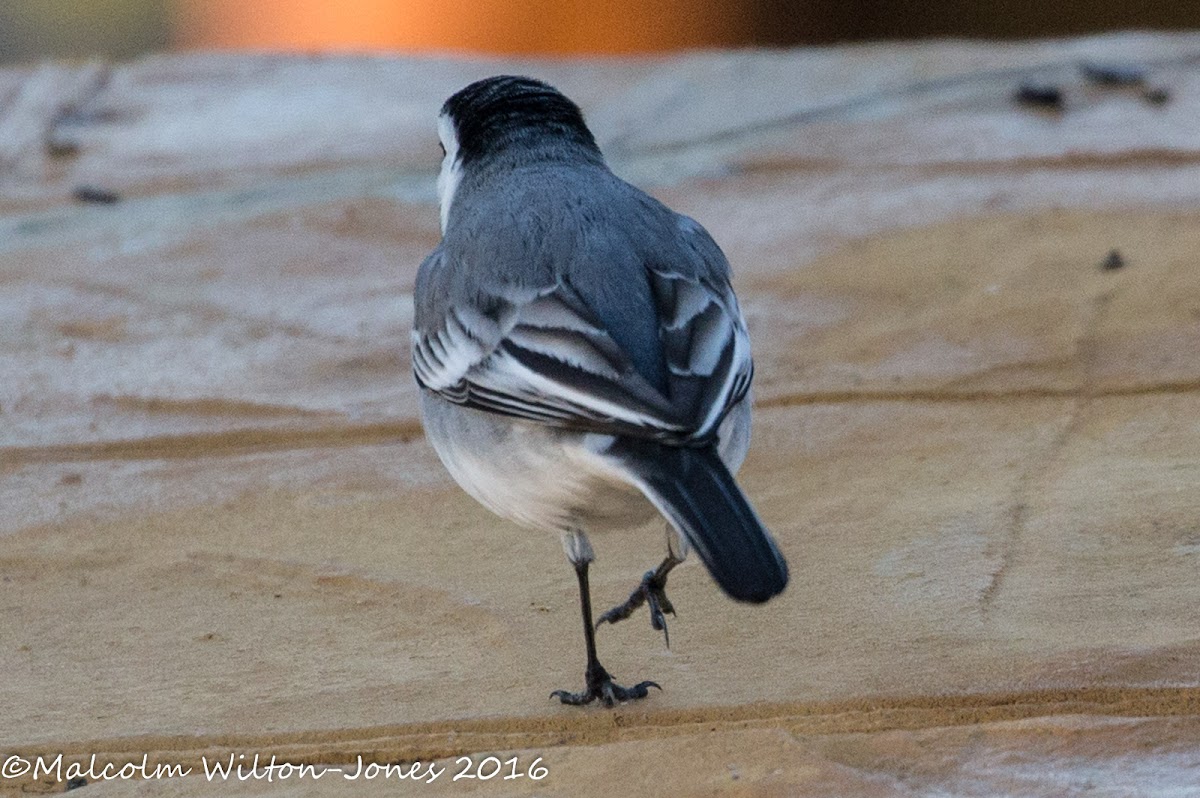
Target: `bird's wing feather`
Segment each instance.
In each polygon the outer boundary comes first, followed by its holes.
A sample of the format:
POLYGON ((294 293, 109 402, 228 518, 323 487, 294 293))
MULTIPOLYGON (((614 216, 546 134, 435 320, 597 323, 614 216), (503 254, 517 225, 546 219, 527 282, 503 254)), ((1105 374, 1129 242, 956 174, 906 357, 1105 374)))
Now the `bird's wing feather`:
POLYGON ((728 284, 717 286, 675 274, 652 272, 652 286, 661 316, 660 335, 668 371, 668 387, 674 404, 686 408, 694 426, 694 437, 703 438, 715 430, 728 410, 747 394, 753 371, 747 329, 728 284))
MULTIPOLYGON (((659 322, 659 340, 667 370, 665 393, 640 374, 589 306, 564 279, 536 290, 493 285, 490 291, 439 303, 439 311, 418 318, 412 333, 412 357, 415 376, 421 386, 459 404, 553 425, 676 442, 709 440, 730 408, 747 394, 753 370, 746 327, 728 280, 728 265, 719 249, 696 223, 681 216, 680 230, 688 246, 683 254, 692 268, 650 267, 647 272, 659 322)), ((428 273, 442 266, 439 248, 422 269, 428 273)))
POLYGON ((678 216, 678 227, 685 249, 682 259, 697 268, 685 270, 669 265, 650 269, 651 285, 660 321, 660 337, 669 374, 669 385, 674 404, 690 406, 696 438, 703 438, 713 433, 730 408, 747 395, 754 374, 748 331, 729 280, 729 267, 724 255, 702 226, 688 217, 678 216))
POLYGON ((687 423, 665 397, 632 368, 629 360, 568 284, 560 283, 533 293, 509 290, 490 296, 488 302, 469 305, 460 302, 448 308, 440 320, 425 329, 415 325, 412 340, 414 373, 422 386, 460 404, 542 422, 607 432, 621 432, 649 437, 676 437, 687 433, 687 423))

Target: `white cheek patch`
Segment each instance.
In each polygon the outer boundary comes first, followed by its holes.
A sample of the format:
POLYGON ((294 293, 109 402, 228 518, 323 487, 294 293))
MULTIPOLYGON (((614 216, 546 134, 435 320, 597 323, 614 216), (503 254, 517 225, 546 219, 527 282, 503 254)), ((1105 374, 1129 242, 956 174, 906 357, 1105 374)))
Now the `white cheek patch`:
POLYGON ((443 114, 438 118, 438 134, 445 151, 437 184, 440 211, 441 229, 445 233, 454 196, 462 177, 461 164, 458 159, 458 144, 453 123, 448 116, 443 114))

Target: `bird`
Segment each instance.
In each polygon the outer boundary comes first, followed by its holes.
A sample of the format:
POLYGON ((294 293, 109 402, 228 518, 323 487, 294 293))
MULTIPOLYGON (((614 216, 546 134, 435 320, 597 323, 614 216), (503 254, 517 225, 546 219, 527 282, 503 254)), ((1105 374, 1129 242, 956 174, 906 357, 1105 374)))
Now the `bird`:
POLYGON ((523 76, 497 75, 471 83, 445 100, 436 124, 443 157, 437 183, 442 238, 420 267, 415 284, 411 355, 425 436, 454 480, 485 508, 521 527, 558 534, 577 578, 587 657, 583 691, 556 690, 550 695, 569 705, 621 703, 647 697, 654 680, 622 687, 599 661, 595 639, 598 626, 623 620, 645 603, 653 628, 667 634, 665 615, 675 611, 665 592, 668 573, 694 549, 719 587, 735 601, 760 604, 781 593, 789 581, 786 560, 734 477, 749 448, 753 367, 748 329, 731 284, 729 261, 705 229, 612 173, 577 105, 546 82, 523 76), (588 568, 596 556, 588 533, 647 524, 657 516, 667 521, 667 553, 659 566, 646 572, 627 600, 593 620, 588 568))

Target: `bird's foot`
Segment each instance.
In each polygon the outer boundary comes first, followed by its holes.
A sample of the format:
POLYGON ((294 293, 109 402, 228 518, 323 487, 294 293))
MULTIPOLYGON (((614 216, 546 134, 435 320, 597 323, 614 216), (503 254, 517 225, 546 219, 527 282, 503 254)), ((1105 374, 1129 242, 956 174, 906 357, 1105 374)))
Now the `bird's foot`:
POLYGON ((587 687, 583 692, 574 693, 563 690, 556 690, 551 694, 551 698, 558 698, 564 704, 579 706, 589 704, 598 699, 606 706, 610 707, 617 703, 644 698, 648 695, 648 688, 653 687, 661 690, 660 686, 652 681, 645 681, 627 688, 613 682, 610 675, 597 661, 593 666, 589 666, 586 676, 587 687))
POLYGON ((669 649, 669 633, 665 619, 665 613, 676 614, 673 605, 665 594, 666 574, 660 569, 646 572, 637 588, 632 592, 627 601, 614 607, 603 614, 596 623, 597 627, 603 623, 614 623, 629 618, 635 610, 645 603, 649 609, 651 625, 655 630, 663 632, 666 643, 669 649))

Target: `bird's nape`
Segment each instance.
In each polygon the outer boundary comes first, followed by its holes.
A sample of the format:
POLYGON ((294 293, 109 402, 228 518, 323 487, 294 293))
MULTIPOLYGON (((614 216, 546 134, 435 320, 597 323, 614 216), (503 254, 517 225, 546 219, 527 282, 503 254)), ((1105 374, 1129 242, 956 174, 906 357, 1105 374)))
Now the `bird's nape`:
POLYGON ((441 113, 453 122, 463 163, 468 164, 488 153, 509 147, 526 145, 548 138, 598 151, 595 141, 578 106, 552 86, 536 79, 521 76, 499 75, 476 81, 453 95, 443 105, 441 113))

